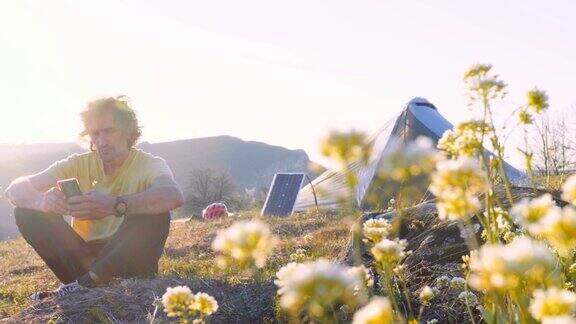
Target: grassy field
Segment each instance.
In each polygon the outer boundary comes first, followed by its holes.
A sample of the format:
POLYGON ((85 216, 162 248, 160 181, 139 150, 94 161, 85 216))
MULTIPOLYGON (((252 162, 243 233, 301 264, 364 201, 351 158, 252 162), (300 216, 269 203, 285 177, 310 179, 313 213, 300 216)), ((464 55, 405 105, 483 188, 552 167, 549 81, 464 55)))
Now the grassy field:
MULTIPOLYGON (((273 233, 278 236, 279 242, 265 268, 255 276, 232 269, 221 270, 216 266, 211 244, 218 230, 227 227, 236 219, 249 219, 258 217, 259 211, 241 213, 231 218, 210 222, 195 220, 179 220, 173 221, 163 256, 161 257, 159 279, 175 280, 179 279, 215 283, 215 296, 226 296, 226 290, 236 293, 248 290, 256 284, 263 290, 259 293, 274 297, 276 288, 272 283, 273 277, 279 268, 289 262, 290 254, 301 248, 305 249, 308 259, 316 259, 322 257, 333 260, 340 256, 349 238, 350 219, 336 214, 326 214, 308 213, 296 215, 289 218, 265 218, 264 221, 269 224, 273 233)), ((57 288, 59 282, 32 249, 21 238, 0 243, 0 318, 6 318, 15 315, 30 306, 29 295, 35 291, 57 288)), ((221 302, 221 312, 238 313, 243 308, 233 304, 241 302, 231 298, 221 302)), ((267 297, 266 300, 256 301, 264 313, 270 314, 273 310, 273 302, 267 297)), ((47 314, 44 319, 57 318, 63 315, 59 307, 54 307, 54 315, 47 314)), ((206 289, 211 289, 209 284, 206 289)))

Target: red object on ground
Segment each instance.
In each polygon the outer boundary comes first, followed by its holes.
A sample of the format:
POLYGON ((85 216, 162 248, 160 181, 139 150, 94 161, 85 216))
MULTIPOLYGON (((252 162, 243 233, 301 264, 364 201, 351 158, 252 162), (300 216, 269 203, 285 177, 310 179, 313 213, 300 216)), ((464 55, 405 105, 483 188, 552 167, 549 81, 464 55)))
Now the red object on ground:
POLYGON ((206 207, 202 212, 202 218, 206 220, 212 220, 228 216, 228 211, 226 205, 222 203, 213 203, 206 207))

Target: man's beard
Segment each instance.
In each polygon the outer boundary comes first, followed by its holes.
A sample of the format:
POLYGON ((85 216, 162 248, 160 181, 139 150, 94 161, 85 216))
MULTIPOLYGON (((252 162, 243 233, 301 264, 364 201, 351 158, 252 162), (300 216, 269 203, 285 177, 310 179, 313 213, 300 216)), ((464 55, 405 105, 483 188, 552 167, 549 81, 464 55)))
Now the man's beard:
POLYGON ((114 149, 112 148, 106 148, 102 150, 98 150, 98 153, 100 157, 103 162, 109 162, 113 161, 116 156, 116 153, 114 149))

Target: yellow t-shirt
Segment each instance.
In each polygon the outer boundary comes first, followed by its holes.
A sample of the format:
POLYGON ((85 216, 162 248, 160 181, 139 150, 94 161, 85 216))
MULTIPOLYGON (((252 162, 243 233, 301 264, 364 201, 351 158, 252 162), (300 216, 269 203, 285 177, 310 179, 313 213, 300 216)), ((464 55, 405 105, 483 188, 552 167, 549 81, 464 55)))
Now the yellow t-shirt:
MULTIPOLYGON (((112 175, 105 175, 102 161, 96 152, 90 152, 79 154, 74 154, 65 159, 56 162, 48 168, 48 172, 58 180, 70 178, 77 178, 83 193, 92 190, 96 190, 113 197, 132 194, 144 191, 151 187, 153 180, 160 175, 168 175, 173 178, 173 174, 164 159, 135 148, 131 148, 128 157, 119 169, 112 175)), ((113 235, 124 219, 112 215, 98 220, 81 220, 72 218, 72 227, 86 242, 95 241, 104 241, 113 235)))

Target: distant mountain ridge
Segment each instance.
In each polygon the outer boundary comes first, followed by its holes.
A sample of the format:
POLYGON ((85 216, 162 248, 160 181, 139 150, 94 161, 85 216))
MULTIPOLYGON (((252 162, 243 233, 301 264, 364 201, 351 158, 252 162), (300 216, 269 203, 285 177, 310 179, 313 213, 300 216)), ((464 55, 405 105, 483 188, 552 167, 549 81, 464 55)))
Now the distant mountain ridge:
POLYGON ((162 157, 170 164, 177 180, 185 178, 191 165, 195 168, 214 168, 228 171, 241 187, 248 188, 268 187, 275 172, 303 172, 312 173, 309 168, 310 160, 304 150, 291 150, 278 146, 273 146, 262 142, 246 141, 230 136, 211 137, 152 144, 145 142, 139 145, 143 150, 162 157))
MULTIPOLYGON (((231 136, 217 136, 211 137, 180 140, 168 142, 154 143, 143 142, 137 146, 147 152, 164 158, 173 170, 176 181, 186 190, 189 174, 195 169, 210 168, 227 171, 240 187, 248 189, 255 188, 267 188, 276 172, 304 172, 316 177, 318 171, 314 171, 322 168, 310 161, 308 155, 302 150, 292 150, 255 141, 247 141, 231 136)), ((57 160, 63 159, 71 154, 87 151, 75 143, 51 143, 49 144, 32 144, 14 145, 0 144, 0 187, 5 188, 14 179, 20 176, 41 171, 57 160)), ((0 197, 0 240, 17 235, 17 230, 11 215, 11 205, 4 199, 0 197)))

